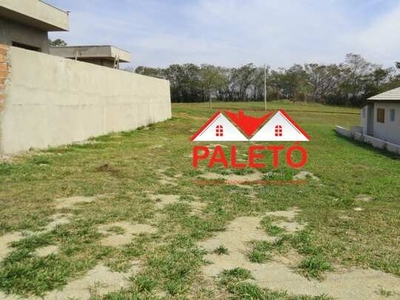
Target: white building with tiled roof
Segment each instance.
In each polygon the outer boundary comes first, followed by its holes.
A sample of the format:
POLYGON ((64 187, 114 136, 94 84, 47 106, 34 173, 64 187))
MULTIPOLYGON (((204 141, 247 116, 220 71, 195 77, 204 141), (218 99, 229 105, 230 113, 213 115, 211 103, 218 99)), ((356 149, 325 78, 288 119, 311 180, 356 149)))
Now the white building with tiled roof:
POLYGON ((361 109, 361 122, 363 130, 363 134, 394 144, 400 145, 400 87, 395 89, 379 94, 368 99, 367 105, 361 109))

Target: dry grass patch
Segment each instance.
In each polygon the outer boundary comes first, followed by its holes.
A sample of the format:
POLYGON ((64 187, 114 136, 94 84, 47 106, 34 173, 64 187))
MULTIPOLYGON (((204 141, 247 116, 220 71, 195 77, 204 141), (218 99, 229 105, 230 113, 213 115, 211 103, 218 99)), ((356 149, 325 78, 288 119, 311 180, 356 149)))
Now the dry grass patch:
POLYGON ((8 233, 2 236, 0 236, 0 261, 6 257, 7 255, 13 251, 13 249, 11 246, 12 243, 20 240, 23 239, 23 235, 19 232, 14 232, 12 233, 8 233))
POLYGON ((56 209, 70 209, 74 207, 75 205, 83 203, 90 203, 94 201, 95 201, 96 198, 94 197, 87 197, 79 196, 75 196, 73 197, 72 197, 56 199, 56 209))
POLYGON ((154 233, 158 230, 156 228, 150 225, 146 224, 134 224, 124 221, 116 222, 98 226, 98 228, 100 233, 107 236, 100 240, 101 245, 108 246, 117 247, 131 243, 134 238, 138 235, 146 233, 154 233))
POLYGON ((54 254, 57 254, 59 250, 59 247, 55 245, 51 245, 36 249, 35 254, 40 257, 43 257, 54 254))
POLYGON ((127 272, 121 273, 112 271, 108 268, 100 264, 88 271, 84 277, 71 281, 59 291, 54 291, 46 295, 44 299, 53 300, 57 300, 80 299, 85 300, 94 297, 98 297, 106 294, 115 291, 128 287, 130 282, 128 278, 136 274, 137 274, 140 269, 138 261, 134 261, 131 268, 127 272))

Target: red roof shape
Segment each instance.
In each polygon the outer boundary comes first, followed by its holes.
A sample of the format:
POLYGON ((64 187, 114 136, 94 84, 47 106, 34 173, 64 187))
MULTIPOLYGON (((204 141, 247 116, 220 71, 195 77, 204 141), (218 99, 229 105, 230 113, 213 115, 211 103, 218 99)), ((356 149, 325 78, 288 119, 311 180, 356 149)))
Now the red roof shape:
POLYGON ((221 112, 219 111, 217 111, 201 128, 192 136, 190 140, 192 141, 196 139, 197 135, 198 136, 219 116, 221 112))
POLYGON ((227 142, 228 141, 248 141, 248 138, 223 114, 219 111, 217 111, 195 134, 191 137, 191 141, 219 141, 219 142, 223 141, 227 142), (215 130, 219 125, 223 131, 223 135, 217 135, 215 130))
POLYGON ((272 112, 265 115, 261 117, 256 117, 248 116, 243 113, 243 111, 239 111, 237 114, 232 112, 226 111, 223 113, 228 116, 248 137, 251 137, 257 130, 259 128, 264 124, 266 120, 268 120, 273 113, 272 112))

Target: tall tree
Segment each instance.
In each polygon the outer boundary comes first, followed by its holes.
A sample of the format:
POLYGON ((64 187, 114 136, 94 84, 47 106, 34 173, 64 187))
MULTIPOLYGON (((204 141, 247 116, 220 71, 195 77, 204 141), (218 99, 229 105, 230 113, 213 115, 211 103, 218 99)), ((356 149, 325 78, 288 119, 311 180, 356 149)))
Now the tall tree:
POLYGON ((64 40, 60 39, 53 40, 49 39, 50 46, 52 47, 56 47, 67 46, 67 44, 64 40))
POLYGON ((226 86, 228 80, 227 79, 222 69, 218 67, 211 65, 203 64, 201 66, 200 73, 201 79, 200 79, 203 92, 203 101, 209 100, 209 107, 212 108, 212 98, 217 96, 218 91, 222 89, 226 86))
MULTIPOLYGON (((386 69, 376 64, 371 63, 359 55, 350 53, 346 57, 344 63, 326 65, 313 63, 302 65, 296 64, 289 68, 281 68, 274 70, 268 68, 267 76, 268 100, 287 99, 295 101, 311 101, 325 104, 355 106, 362 106, 370 96, 386 90, 400 86, 400 73, 394 68, 386 69)), ((222 101, 262 101, 264 92, 264 73, 263 68, 258 67, 251 63, 235 68, 227 68, 205 64, 201 66, 190 64, 171 65, 167 68, 152 68, 140 66, 135 69, 136 73, 148 76, 169 79, 171 87, 172 102, 202 102, 209 101, 211 106, 213 98, 222 101)))

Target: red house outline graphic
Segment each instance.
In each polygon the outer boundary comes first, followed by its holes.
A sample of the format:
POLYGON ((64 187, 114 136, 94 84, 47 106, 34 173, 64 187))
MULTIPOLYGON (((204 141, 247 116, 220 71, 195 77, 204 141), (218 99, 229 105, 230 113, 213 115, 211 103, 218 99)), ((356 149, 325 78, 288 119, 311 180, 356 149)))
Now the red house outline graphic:
POLYGON ((223 114, 219 110, 191 137, 191 141, 244 141, 248 141, 248 139, 228 118, 223 114))
POLYGON ((268 113, 261 117, 254 117, 245 115, 242 110, 236 113, 225 111, 223 115, 219 110, 191 137, 191 141, 308 141, 312 138, 283 110, 268 113))
POLYGON ((251 137, 250 141, 309 141, 311 138, 290 116, 285 110, 282 109, 275 112, 259 130, 251 137))

